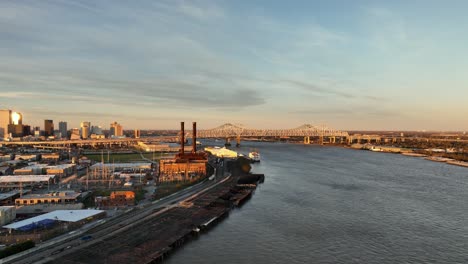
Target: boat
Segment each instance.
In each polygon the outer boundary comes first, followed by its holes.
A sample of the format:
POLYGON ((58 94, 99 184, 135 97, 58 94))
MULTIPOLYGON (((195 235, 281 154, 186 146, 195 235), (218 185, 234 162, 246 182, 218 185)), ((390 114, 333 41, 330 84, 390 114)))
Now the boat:
POLYGON ((252 162, 260 162, 260 154, 258 152, 254 151, 255 152, 250 152, 248 155, 248 156, 252 162))

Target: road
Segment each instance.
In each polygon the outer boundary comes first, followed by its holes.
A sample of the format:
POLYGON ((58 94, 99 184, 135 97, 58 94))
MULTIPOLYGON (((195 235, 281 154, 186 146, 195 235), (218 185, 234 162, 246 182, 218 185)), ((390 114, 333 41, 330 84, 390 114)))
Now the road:
POLYGON ((203 182, 180 191, 172 195, 163 198, 144 207, 137 207, 123 215, 97 223, 98 225, 90 228, 89 230, 78 230, 56 239, 41 244, 32 249, 1 260, 0 263, 18 263, 22 264, 35 263, 44 263, 58 258, 62 255, 70 253, 75 250, 97 243, 107 238, 123 232, 144 221, 162 214, 184 200, 194 199, 193 198, 228 180, 230 176, 223 176, 223 177, 213 181, 206 180, 203 182))

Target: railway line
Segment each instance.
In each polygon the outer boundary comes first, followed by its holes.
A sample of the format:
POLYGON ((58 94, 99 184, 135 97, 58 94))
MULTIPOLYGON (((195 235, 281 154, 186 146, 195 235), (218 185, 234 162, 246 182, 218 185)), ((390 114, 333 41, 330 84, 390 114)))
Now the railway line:
POLYGON ((228 180, 231 176, 224 176, 219 179, 214 181, 210 181, 206 180, 196 185, 189 187, 174 194, 163 198, 148 205, 134 208, 122 215, 109 219, 103 220, 95 226, 91 227, 86 230, 81 230, 73 231, 63 236, 39 245, 32 249, 4 259, 0 263, 18 263, 22 264, 35 263, 45 263, 61 257, 62 255, 71 253, 76 250, 98 243, 105 239, 125 231, 141 223, 164 214, 167 211, 174 207, 179 203, 193 198, 206 192, 220 184, 228 180))

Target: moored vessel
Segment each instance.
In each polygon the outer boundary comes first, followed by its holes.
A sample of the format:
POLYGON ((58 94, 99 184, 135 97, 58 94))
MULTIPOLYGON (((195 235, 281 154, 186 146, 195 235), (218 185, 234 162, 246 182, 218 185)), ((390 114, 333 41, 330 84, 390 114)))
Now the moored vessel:
POLYGON ((260 162, 260 154, 258 152, 254 151, 255 152, 250 152, 248 155, 248 156, 252 162, 260 162))

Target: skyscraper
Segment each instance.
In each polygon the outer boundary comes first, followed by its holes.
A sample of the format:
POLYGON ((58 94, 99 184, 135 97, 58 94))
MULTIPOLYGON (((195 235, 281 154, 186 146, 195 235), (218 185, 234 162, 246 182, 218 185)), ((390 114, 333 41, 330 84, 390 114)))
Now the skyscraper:
POLYGON ((110 124, 110 136, 118 137, 123 136, 123 127, 121 125, 114 121, 114 122, 110 124))
POLYGON ((67 122, 63 121, 60 121, 59 124, 59 132, 61 133, 61 137, 63 138, 67 138, 67 122))
POLYGON ((11 114, 12 124, 17 125, 22 125, 22 115, 21 113, 13 112, 11 114))
POLYGON ((0 138, 4 138, 8 137, 8 124, 9 126, 12 122, 11 117, 11 110, 0 110, 0 138))
POLYGON ((134 132, 134 137, 136 138, 140 138, 140 130, 139 129, 135 129, 134 132))
POLYGON ((44 120, 44 135, 46 138, 54 135, 54 127, 53 120, 44 120))
POLYGON ((81 122, 81 131, 82 139, 88 139, 89 135, 90 135, 91 123, 89 122, 81 122))

